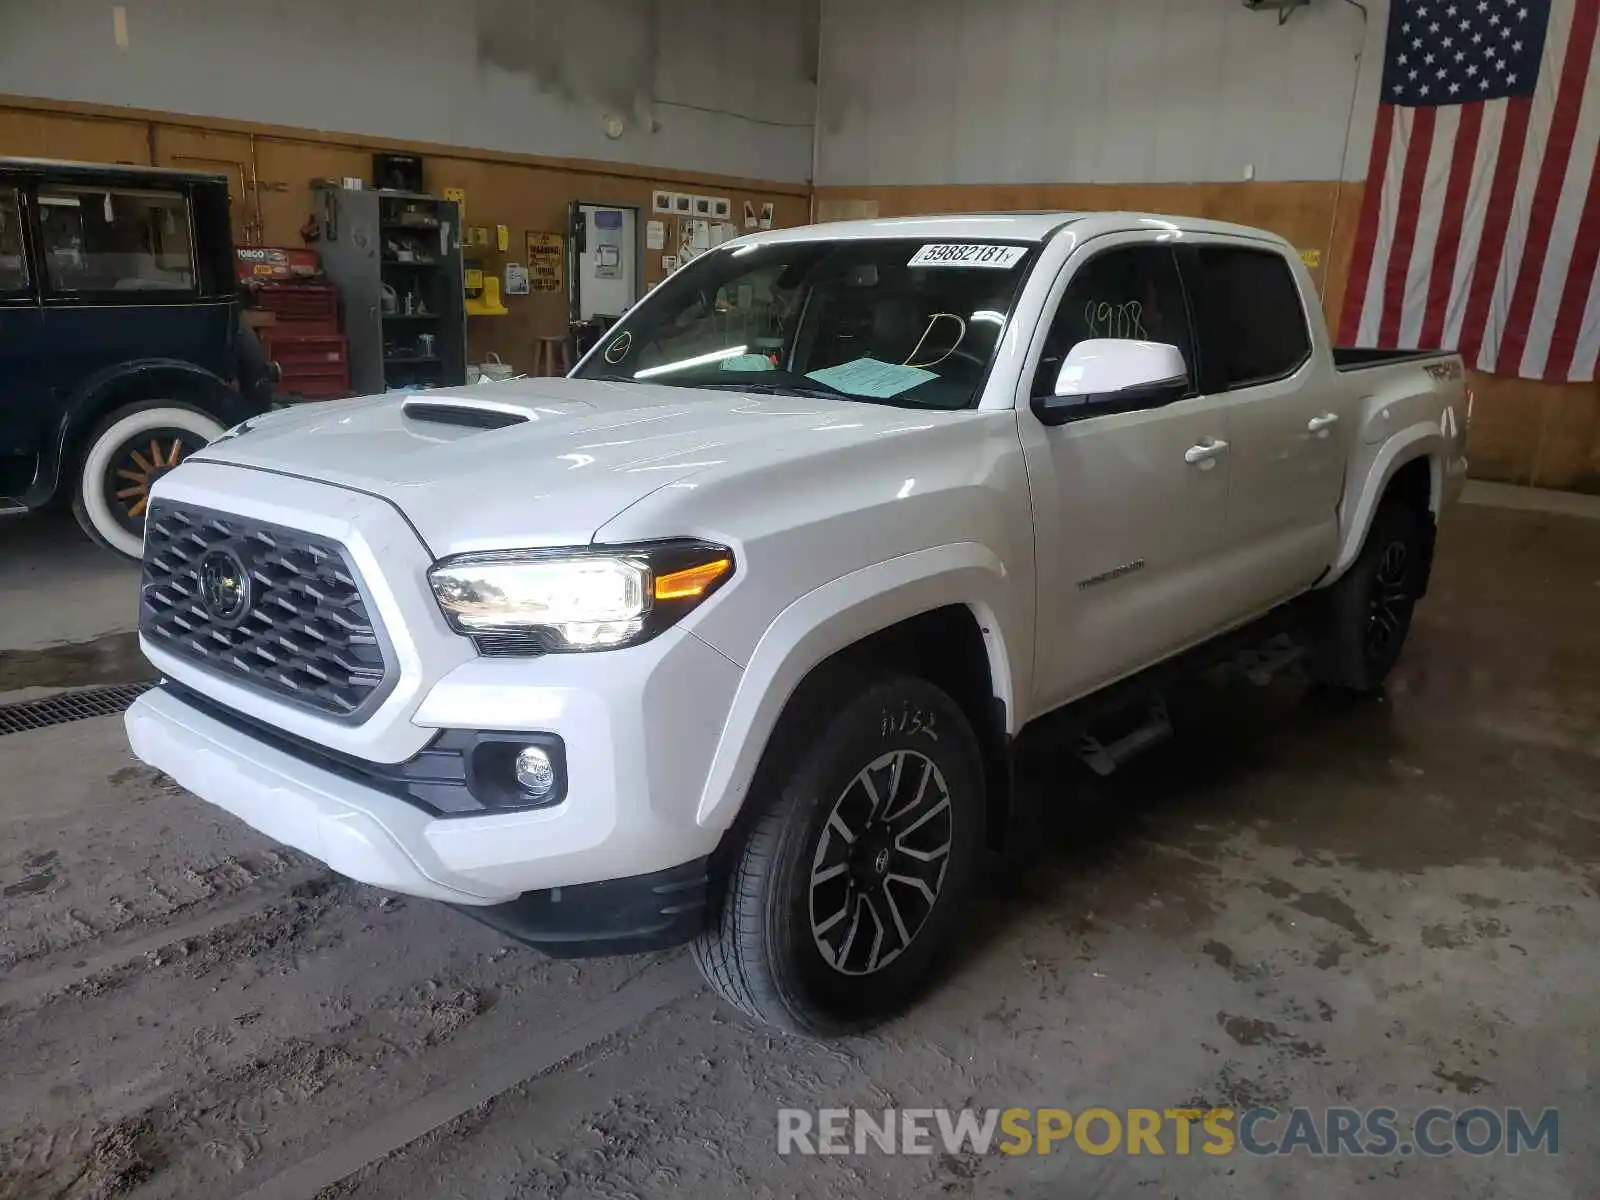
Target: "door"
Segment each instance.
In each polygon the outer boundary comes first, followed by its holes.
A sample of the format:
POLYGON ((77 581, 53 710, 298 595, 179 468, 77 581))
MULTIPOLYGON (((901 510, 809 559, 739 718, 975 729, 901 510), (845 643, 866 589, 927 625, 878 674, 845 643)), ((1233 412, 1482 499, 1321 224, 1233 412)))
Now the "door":
MULTIPOLYGON (((1227 581, 1219 579, 1214 558, 1225 541, 1229 471, 1227 409, 1193 390, 1186 398, 1162 406, 1081 418, 1053 428, 1042 425, 1031 411, 1018 413, 1034 504, 1039 587, 1035 711, 1047 710, 1164 657, 1227 624, 1231 611, 1227 581)), ((1176 344, 1194 373, 1196 359, 1177 261, 1169 246, 1135 235, 1095 241, 1068 261, 1028 397, 1050 394, 1063 357, 1078 341, 1093 337, 1121 337, 1176 344)))
POLYGON ((0 508, 6 507, 5 500, 20 496, 31 480, 42 435, 56 414, 52 398, 49 357, 42 348, 39 300, 30 264, 24 225, 25 200, 18 188, 0 183, 0 508))
POLYGON ((583 203, 576 206, 575 233, 582 229, 576 247, 574 281, 577 314, 579 321, 589 321, 597 317, 617 319, 639 298, 639 254, 637 236, 638 213, 636 209, 583 203))
POLYGON ((1340 385, 1313 356, 1314 340, 1295 272, 1280 251, 1244 241, 1201 245, 1187 250, 1182 257, 1196 319, 1205 391, 1228 400, 1232 470, 1228 511, 1229 559, 1244 589, 1241 597, 1252 615, 1307 588, 1335 557, 1348 430, 1341 429, 1340 385))
POLYGON ((42 266, 40 282, 44 300, 44 337, 55 356, 54 385, 68 395, 98 372, 141 359, 170 358, 193 364, 224 378, 232 376, 232 297, 207 294, 204 265, 197 259, 189 199, 181 186, 140 187, 119 181, 84 182, 41 181, 36 194, 42 266))

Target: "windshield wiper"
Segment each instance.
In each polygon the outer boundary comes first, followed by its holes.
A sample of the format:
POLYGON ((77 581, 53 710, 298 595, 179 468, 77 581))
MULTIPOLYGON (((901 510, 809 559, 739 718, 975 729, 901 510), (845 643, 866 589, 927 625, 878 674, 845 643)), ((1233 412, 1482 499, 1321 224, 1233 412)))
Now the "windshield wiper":
POLYGON ((746 384, 719 381, 715 382, 686 382, 682 386, 716 390, 735 391, 763 395, 785 395, 812 398, 840 400, 855 400, 859 398, 840 391, 830 389, 823 385, 813 387, 787 384, 746 384))

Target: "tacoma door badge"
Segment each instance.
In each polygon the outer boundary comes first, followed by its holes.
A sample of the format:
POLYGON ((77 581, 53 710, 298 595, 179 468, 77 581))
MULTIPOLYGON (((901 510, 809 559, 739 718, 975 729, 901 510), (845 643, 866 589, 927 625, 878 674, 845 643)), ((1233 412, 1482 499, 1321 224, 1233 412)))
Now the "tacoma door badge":
POLYGON ((1142 557, 1131 562, 1079 581, 1076 586, 1080 590, 1085 590, 1098 585, 1110 582, 1143 569, 1147 563, 1142 557))

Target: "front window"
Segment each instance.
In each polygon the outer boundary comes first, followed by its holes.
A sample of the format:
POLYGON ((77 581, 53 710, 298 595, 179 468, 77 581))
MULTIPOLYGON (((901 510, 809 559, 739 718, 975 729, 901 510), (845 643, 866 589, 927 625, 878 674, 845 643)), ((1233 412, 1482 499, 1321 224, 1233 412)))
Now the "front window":
POLYGON ((28 288, 27 267, 24 252, 20 208, 15 190, 0 191, 0 294, 23 292, 28 288))
POLYGON ((188 205, 180 193, 122 188, 55 186, 41 189, 38 196, 45 266, 52 289, 64 293, 156 290, 193 290, 196 285, 188 205))
POLYGON ((778 394, 820 395, 921 408, 954 410, 975 406, 1020 287, 1035 258, 1034 247, 1012 243, 934 242, 920 238, 771 243, 712 252, 666 280, 626 322, 610 329, 596 351, 576 373, 577 377, 778 394))

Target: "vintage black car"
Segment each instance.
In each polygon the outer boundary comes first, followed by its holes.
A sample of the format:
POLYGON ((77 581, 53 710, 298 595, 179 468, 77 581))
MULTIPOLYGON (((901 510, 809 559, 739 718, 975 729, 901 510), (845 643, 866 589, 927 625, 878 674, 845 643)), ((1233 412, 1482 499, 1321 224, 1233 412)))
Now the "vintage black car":
POLYGON ((226 176, 140 167, 0 158, 0 514, 70 503, 81 525, 96 540, 125 555, 139 555, 149 489, 154 480, 229 427, 264 410, 271 403, 271 371, 253 334, 239 323, 226 176))

